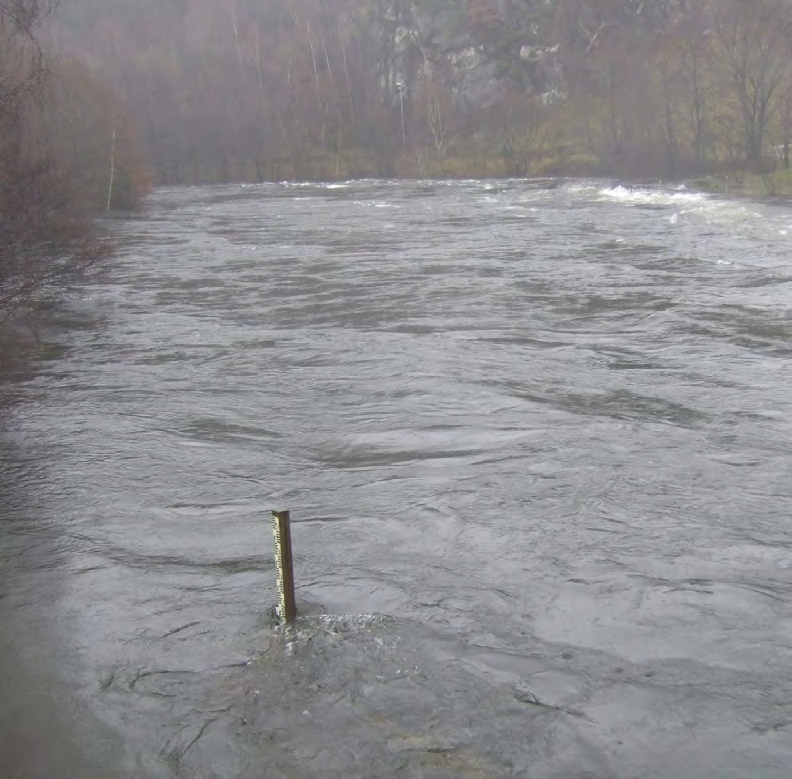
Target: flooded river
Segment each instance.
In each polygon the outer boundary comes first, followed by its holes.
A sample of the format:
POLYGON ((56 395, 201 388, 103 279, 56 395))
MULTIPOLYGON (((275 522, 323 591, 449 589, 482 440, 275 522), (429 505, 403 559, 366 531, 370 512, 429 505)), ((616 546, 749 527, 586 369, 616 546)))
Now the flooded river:
POLYGON ((641 189, 596 182, 368 182, 331 185, 272 185, 160 190, 142 215, 112 223, 121 247, 113 272, 47 334, 48 348, 36 374, 13 387, 20 399, 2 429, 0 551, 0 775, 5 779, 40 777, 390 778, 527 777, 534 779, 789 779, 792 754, 792 202, 699 195, 683 189, 641 189), (272 627, 275 580, 269 510, 291 508, 300 619, 293 628, 272 627))

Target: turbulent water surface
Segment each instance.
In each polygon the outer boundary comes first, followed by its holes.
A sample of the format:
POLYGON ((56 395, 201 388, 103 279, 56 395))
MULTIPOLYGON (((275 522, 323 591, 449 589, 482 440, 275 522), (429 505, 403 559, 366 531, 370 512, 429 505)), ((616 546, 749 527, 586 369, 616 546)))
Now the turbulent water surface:
POLYGON ((792 205, 785 201, 718 198, 689 192, 568 181, 431 183, 370 181, 335 185, 271 185, 158 191, 143 215, 113 224, 122 248, 114 272, 62 322, 38 374, 15 385, 20 400, 2 431, 0 551, 1 774, 5 777, 445 777, 789 779, 792 762, 792 538, 791 527, 792 205), (291 508, 301 619, 291 628, 273 627, 269 614, 275 591, 269 509, 291 508))

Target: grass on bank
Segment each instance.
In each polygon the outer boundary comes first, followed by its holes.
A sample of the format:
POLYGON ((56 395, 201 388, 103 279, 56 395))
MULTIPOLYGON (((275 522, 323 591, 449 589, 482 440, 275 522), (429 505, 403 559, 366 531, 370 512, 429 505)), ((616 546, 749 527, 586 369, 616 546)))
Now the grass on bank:
POLYGON ((714 174, 695 179, 689 182, 691 186, 702 191, 727 194, 739 194, 761 196, 792 195, 792 169, 777 168, 763 173, 751 173, 740 170, 714 174))

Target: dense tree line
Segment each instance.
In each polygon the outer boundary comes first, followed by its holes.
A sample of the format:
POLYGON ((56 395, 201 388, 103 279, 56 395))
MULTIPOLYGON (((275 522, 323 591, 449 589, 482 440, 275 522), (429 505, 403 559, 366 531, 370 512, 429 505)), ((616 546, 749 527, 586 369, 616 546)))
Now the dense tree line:
POLYGON ((786 165, 792 124, 792 11, 784 0, 287 0, 68 0, 55 33, 62 50, 87 52, 123 93, 141 125, 144 143, 161 182, 377 175, 477 175, 596 172, 670 175, 744 166, 761 169, 777 158, 786 165))
POLYGON ((0 369, 6 371, 20 344, 20 335, 37 312, 87 279, 110 254, 110 245, 100 237, 91 218, 96 211, 119 206, 134 206, 146 185, 121 108, 85 69, 73 63, 54 61, 45 55, 36 36, 43 20, 54 4, 46 0, 0 0, 0 369), (118 121, 118 137, 111 141, 112 132, 118 121))

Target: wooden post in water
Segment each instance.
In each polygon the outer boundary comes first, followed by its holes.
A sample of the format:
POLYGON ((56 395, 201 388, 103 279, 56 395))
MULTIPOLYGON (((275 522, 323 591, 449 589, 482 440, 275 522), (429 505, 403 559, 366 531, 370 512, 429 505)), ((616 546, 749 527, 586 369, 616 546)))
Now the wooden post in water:
POLYGON ((281 620, 288 622, 292 621, 296 616, 296 609, 290 525, 290 511, 272 511, 272 519, 276 559, 278 600, 277 613, 281 620))

